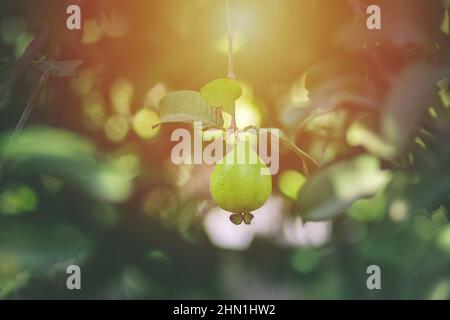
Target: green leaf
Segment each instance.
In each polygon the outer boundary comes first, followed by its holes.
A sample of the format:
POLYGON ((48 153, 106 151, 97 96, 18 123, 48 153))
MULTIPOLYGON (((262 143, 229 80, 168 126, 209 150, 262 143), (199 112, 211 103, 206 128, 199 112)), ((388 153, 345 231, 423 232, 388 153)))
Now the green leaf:
POLYGON ((202 121, 205 126, 213 126, 219 128, 223 128, 223 118, 221 113, 215 108, 211 107, 201 95, 201 94, 195 91, 181 90, 183 91, 178 91, 167 94, 160 102, 159 106, 161 123, 179 122, 184 123, 192 123, 195 121, 202 121))
POLYGON ((366 199, 360 199, 355 202, 351 206, 347 211, 347 215, 356 221, 361 222, 377 222, 382 220, 388 210, 388 200, 384 190, 380 190, 376 195, 370 198, 366 199))
POLYGON ((232 115, 235 113, 235 102, 242 94, 242 89, 238 82, 228 79, 218 79, 208 83, 200 89, 201 94, 209 104, 215 107, 222 107, 224 111, 232 115))
POLYGON ((379 157, 386 159, 390 159, 394 158, 396 151, 392 145, 388 143, 379 135, 377 125, 378 127, 377 119, 369 114, 364 114, 356 119, 350 126, 346 134, 346 139, 348 144, 353 147, 361 146, 371 153, 379 157))
POLYGON ((128 174, 108 161, 103 160, 90 142, 77 135, 65 130, 45 127, 29 127, 22 132, 11 144, 10 139, 10 134, 6 134, 0 137, 0 158, 4 159, 5 169, 5 174, 25 174, 38 175, 45 174, 60 178, 89 195, 104 201, 121 202, 129 196, 132 187, 131 183, 132 177, 128 174))
POLYGON ((364 67, 361 63, 350 59, 338 58, 332 58, 317 64, 310 68, 306 73, 305 82, 305 86, 308 91, 308 97, 314 107, 321 110, 333 109, 340 105, 352 105, 366 109, 371 109, 376 108, 376 89, 371 81, 363 80, 363 74, 359 71, 364 67))
POLYGON ((397 78, 391 91, 387 94, 386 103, 381 121, 381 133, 383 138, 396 148, 399 153, 405 150, 413 141, 420 127, 423 116, 433 99, 433 95, 437 94, 438 89, 436 83, 439 79, 441 72, 431 65, 424 63, 416 63, 404 70, 397 78))
POLYGON ((437 159, 434 155, 430 154, 426 155, 428 161, 428 164, 422 168, 420 173, 408 186, 407 198, 408 202, 412 208, 417 209, 424 208, 428 210, 433 211, 440 207, 444 203, 449 202, 450 186, 450 153, 446 152, 437 159))
POLYGON ((20 258, 19 262, 29 267, 44 267, 54 263, 60 262, 72 259, 85 252, 88 247, 87 239, 77 230, 67 225, 56 222, 40 222, 36 220, 12 219, 2 219, 0 226, 0 253, 4 254, 8 252, 12 252, 20 258))
POLYGON ((36 66, 43 71, 49 72, 52 75, 58 77, 70 77, 76 75, 76 70, 85 60, 77 60, 57 61, 45 60, 43 61, 34 62, 36 66))
POLYGON ((63 222, 43 221, 41 217, 31 218, 12 219, 8 218, 0 220, 0 297, 6 296, 25 284, 28 279, 27 275, 34 273, 50 272, 61 268, 66 264, 80 264, 91 254, 90 240, 77 229, 63 222))
POLYGON ((41 216, 33 218, 0 218, 0 298, 4 298, 9 296, 22 287, 26 285, 30 277, 35 273, 48 273, 63 268, 67 264, 80 264, 91 254, 91 248, 89 239, 82 234, 79 230, 72 227, 66 223, 50 221, 43 221, 41 216))
POLYGON ((308 180, 299 191, 296 208, 299 214, 303 217, 305 221, 317 221, 329 219, 343 213, 357 200, 362 198, 374 196, 390 179, 390 173, 380 169, 380 162, 378 159, 368 155, 362 155, 352 160, 338 163, 332 165, 319 172, 308 180))

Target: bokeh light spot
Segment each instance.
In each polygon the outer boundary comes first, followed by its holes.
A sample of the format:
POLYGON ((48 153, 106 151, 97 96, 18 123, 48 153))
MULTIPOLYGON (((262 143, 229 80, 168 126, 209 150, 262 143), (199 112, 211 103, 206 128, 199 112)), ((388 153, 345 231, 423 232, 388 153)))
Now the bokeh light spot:
POLYGON ((330 221, 313 222, 309 222, 303 223, 299 217, 297 219, 285 221, 283 225, 283 238, 282 243, 288 246, 315 247, 324 245, 330 238, 331 234, 332 225, 330 221))
POLYGON ((312 249, 304 248, 306 249, 301 249, 294 253, 291 259, 291 264, 294 270, 300 273, 309 273, 314 270, 314 269, 319 263, 320 257, 316 250, 312 249))
POLYGON ((147 92, 145 102, 145 106, 147 107, 151 107, 157 109, 158 109, 159 105, 159 103, 164 96, 166 95, 167 91, 167 89, 164 83, 160 82, 154 86, 147 92))
POLYGON ((121 171, 125 174, 130 176, 133 177, 137 176, 140 172, 140 161, 139 156, 133 153, 127 153, 118 156, 113 159, 112 161, 114 165, 117 169, 121 171))
POLYGON ((129 80, 125 79, 117 79, 113 84, 110 89, 110 97, 113 108, 118 114, 124 115, 128 115, 130 112, 131 103, 133 98, 134 92, 134 88, 132 84, 129 80))
POLYGON ((283 195, 292 200, 296 200, 298 192, 303 184, 306 182, 306 178, 299 172, 294 170, 284 170, 279 177, 278 184, 279 188, 283 195))
POLYGON ((128 30, 129 22, 126 16, 121 12, 119 8, 115 7, 108 13, 102 12, 100 19, 100 24, 103 31, 106 36, 114 38, 118 38, 124 36, 128 30))
POLYGON ((3 192, 0 196, 0 213, 7 215, 13 215, 28 212, 34 211, 38 204, 38 198, 35 192, 30 187, 26 186, 16 186, 10 188, 3 192))
POLYGON ((91 178, 94 180, 93 188, 92 192, 93 192, 101 199, 112 202, 122 202, 128 198, 132 191, 131 177, 115 167, 111 165, 104 165, 97 173, 95 177, 91 178))
POLYGON ((129 123, 128 118, 121 116, 113 116, 109 118, 108 118, 104 126, 104 129, 106 137, 111 141, 117 143, 123 141, 127 135, 129 130, 129 123))
POLYGON ((87 19, 89 20, 85 20, 82 29, 83 31, 82 40, 81 40, 83 44, 91 44, 95 43, 99 41, 103 38, 104 32, 97 20, 93 19, 87 19))
POLYGON ((133 129, 138 136, 145 139, 151 139, 157 136, 160 131, 160 127, 158 126, 153 128, 153 126, 158 124, 160 121, 159 115, 156 112, 146 108, 143 108, 135 114, 132 121, 132 125, 133 129))
POLYGON ((102 128, 105 116, 104 100, 102 95, 99 92, 95 91, 87 95, 83 100, 83 112, 86 118, 86 123, 88 127, 94 129, 102 128))
POLYGON ((389 209, 389 217, 395 222, 401 222, 405 220, 408 216, 409 210, 409 206, 407 202, 405 200, 397 199, 392 202, 389 209))

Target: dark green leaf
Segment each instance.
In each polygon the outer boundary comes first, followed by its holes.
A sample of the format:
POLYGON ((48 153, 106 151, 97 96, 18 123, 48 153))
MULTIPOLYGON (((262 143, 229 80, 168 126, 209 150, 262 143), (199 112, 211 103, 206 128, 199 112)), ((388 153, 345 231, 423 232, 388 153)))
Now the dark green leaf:
POLYGON ((381 170, 379 160, 369 155, 363 155, 351 160, 334 164, 324 169, 309 179, 300 190, 297 201, 297 209, 299 214, 307 221, 317 221, 329 219, 343 213, 357 200, 366 197, 371 197, 382 187, 386 184, 390 177, 389 172, 381 170))
POLYGON ((396 148, 398 152, 402 152, 412 142, 420 127, 422 116, 429 106, 433 99, 433 95, 438 93, 436 83, 439 79, 439 74, 433 66, 423 63, 418 63, 409 67, 398 76, 391 91, 387 94, 385 109, 382 119, 381 126, 381 131, 382 137, 396 148))
POLYGON ((0 139, 0 155, 6 165, 4 170, 16 173, 26 172, 38 175, 45 174, 61 178, 66 181, 93 196, 106 201, 119 202, 127 198, 131 190, 131 176, 104 160, 100 160, 93 145, 81 137, 64 130, 45 127, 32 127, 25 130, 10 144, 10 134, 3 135, 0 139))

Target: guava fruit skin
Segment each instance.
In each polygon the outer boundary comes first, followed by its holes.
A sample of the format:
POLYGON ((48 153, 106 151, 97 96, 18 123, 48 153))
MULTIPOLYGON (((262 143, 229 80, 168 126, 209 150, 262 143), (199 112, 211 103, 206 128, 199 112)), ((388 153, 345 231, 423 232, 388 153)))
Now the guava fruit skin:
MULTIPOLYGON (((272 179, 270 175, 265 175, 261 174, 261 169, 268 169, 259 157, 257 164, 250 164, 248 160, 243 164, 234 163, 230 164, 225 161, 229 158, 235 156, 235 147, 225 158, 223 164, 217 163, 210 178, 210 189, 213 199, 218 206, 227 211, 235 213, 249 213, 263 206, 271 194, 272 188, 272 179)), ((246 152, 254 152, 252 149, 246 152)), ((247 156, 246 160, 250 159, 247 156)))

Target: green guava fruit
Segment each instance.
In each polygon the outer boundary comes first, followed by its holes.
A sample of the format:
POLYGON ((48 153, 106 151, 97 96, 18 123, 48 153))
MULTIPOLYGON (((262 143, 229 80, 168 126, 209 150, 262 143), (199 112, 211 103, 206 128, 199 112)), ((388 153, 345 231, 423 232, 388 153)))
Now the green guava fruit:
POLYGON ((217 163, 210 178, 210 191, 213 199, 218 206, 227 211, 234 213, 229 219, 235 224, 240 224, 243 220, 246 224, 250 224, 253 217, 251 212, 263 206, 271 194, 272 188, 272 179, 269 170, 258 155, 253 150, 248 142, 242 142, 240 141, 235 143, 232 151, 227 154, 221 163, 217 163))

